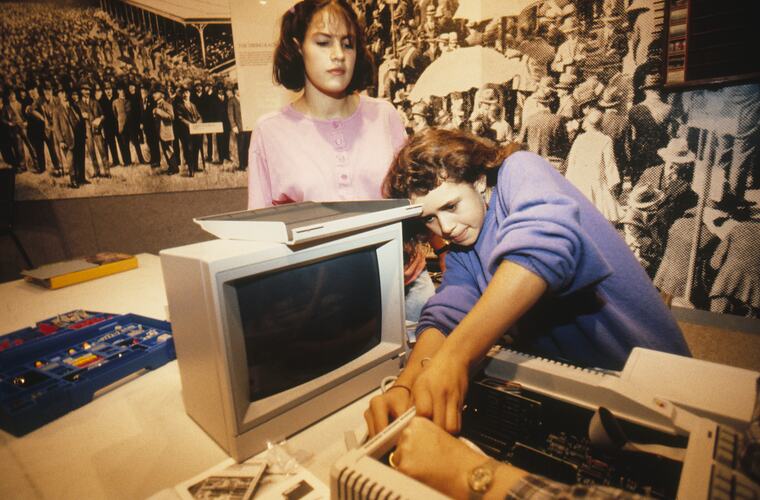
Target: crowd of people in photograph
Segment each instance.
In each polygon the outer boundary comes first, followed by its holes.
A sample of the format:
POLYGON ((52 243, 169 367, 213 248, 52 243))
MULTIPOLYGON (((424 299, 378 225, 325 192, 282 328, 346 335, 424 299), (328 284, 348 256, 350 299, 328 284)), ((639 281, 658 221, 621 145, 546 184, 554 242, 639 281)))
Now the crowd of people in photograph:
MULTIPOLYGON (((237 85, 224 76, 212 77, 210 73, 194 64, 181 47, 170 41, 121 24, 100 9, 40 4, 7 3, 0 15, 0 27, 4 34, 0 44, 0 90, 2 97, 0 112, 0 152, 4 161, 16 169, 64 179, 72 189, 98 178, 109 178, 111 167, 149 164, 155 173, 176 174, 184 164, 183 175, 191 176, 207 163, 226 164, 228 168, 246 169, 247 155, 233 162, 233 151, 246 151, 250 134, 243 131, 237 85), (194 124, 220 121, 223 130, 206 134, 194 133, 194 124)), ((216 64, 225 57, 232 58, 231 36, 227 43, 209 47, 209 54, 216 64)))
POLYGON ((693 180, 700 129, 694 120, 709 101, 723 108, 723 114, 742 113, 738 132, 714 130, 717 152, 711 169, 722 172, 725 184, 704 201, 709 215, 715 214, 719 224, 705 230, 700 243, 691 298, 697 307, 754 316, 759 314, 760 263, 746 250, 733 245, 732 264, 713 253, 720 239, 711 231, 730 218, 737 232, 760 227, 753 215, 754 202, 745 198, 747 188, 758 188, 757 153, 760 141, 760 93, 757 85, 703 91, 664 93, 660 74, 662 41, 656 27, 654 0, 546 0, 516 16, 474 21, 454 16, 459 3, 455 0, 399 1, 392 5, 381 0, 356 0, 353 5, 367 19, 370 47, 380 66, 376 94, 392 101, 403 114, 409 134, 430 127, 467 130, 504 144, 516 142, 550 160, 621 232, 660 290, 667 294, 684 298, 697 202, 700 185, 693 180), (446 95, 432 95, 412 100, 416 84, 429 66, 445 53, 476 45, 490 48, 515 61, 518 72, 470 89, 454 89, 446 95), (747 270, 755 281, 738 277, 747 270))
MULTIPOLYGON (((457 0, 351 0, 352 5, 365 25, 368 45, 378 71, 368 93, 391 101, 398 110, 410 135, 430 127, 465 130, 504 144, 515 142, 546 158, 618 228, 658 287, 668 295, 689 296, 697 307, 760 316, 760 263, 729 234, 757 230, 755 203, 746 196, 747 190, 760 188, 757 157, 760 144, 760 91, 757 84, 682 92, 664 92, 660 75, 662 41, 655 18, 665 0, 543 0, 520 12, 482 20, 459 17, 457 0), (511 62, 516 72, 494 77, 483 67, 484 82, 476 87, 426 94, 416 85, 437 59, 468 47, 482 47, 511 62), (724 183, 699 193, 706 174, 694 166, 705 150, 714 151, 709 167, 724 183), (717 128, 707 131, 699 114, 723 117, 714 123, 737 122, 730 132, 717 128), (690 256, 696 226, 701 228, 696 260, 690 256), (702 206, 714 223, 694 223, 702 206), (689 293, 684 269, 694 264, 689 293)), ((48 175, 71 188, 109 176, 113 167, 147 163, 153 173, 192 175, 212 163, 229 170, 247 168, 250 133, 243 130, 237 86, 226 76, 213 75, 199 63, 200 49, 194 37, 162 37, 115 18, 101 9, 44 4, 5 3, 0 16, 0 94, 0 152, 5 162, 18 170, 48 175), (203 134, 197 123, 221 122, 222 130, 203 134)), ((218 28, 206 47, 206 68, 217 67, 234 58, 229 26, 218 28)))

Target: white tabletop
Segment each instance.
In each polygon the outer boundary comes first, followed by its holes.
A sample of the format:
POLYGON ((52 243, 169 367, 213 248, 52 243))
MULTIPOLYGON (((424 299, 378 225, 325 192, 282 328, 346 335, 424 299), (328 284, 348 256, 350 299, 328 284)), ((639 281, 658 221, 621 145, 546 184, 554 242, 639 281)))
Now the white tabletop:
MULTIPOLYGON (((185 413, 181 397, 181 384, 177 362, 173 361, 96 398, 90 403, 65 415, 22 437, 17 437, 0 430, 0 498, 130 498, 144 498, 161 492, 229 458, 185 413)), ((76 309, 115 313, 134 313, 165 320, 166 302, 159 257, 140 253, 137 269, 56 290, 48 290, 22 280, 0 284, 0 334, 9 333, 60 313, 76 309)), ((343 442, 344 431, 361 427, 362 413, 367 403, 367 396, 289 439, 289 446, 308 458, 301 463, 328 485, 330 465, 346 451, 343 442)))

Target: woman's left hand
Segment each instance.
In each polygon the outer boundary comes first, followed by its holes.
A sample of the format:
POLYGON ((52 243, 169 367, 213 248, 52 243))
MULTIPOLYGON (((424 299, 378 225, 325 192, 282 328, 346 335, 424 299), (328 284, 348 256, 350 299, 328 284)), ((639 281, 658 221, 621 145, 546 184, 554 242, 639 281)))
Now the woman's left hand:
POLYGON ((468 374, 467 363, 441 351, 428 361, 422 372, 417 378, 412 388, 412 393, 417 415, 431 419, 435 424, 451 433, 458 433, 461 428, 461 412, 468 385, 468 374))

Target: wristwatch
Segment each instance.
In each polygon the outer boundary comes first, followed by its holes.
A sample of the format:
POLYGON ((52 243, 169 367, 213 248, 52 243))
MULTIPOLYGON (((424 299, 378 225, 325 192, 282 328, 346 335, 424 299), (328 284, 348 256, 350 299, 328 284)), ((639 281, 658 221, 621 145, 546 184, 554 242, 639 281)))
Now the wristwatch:
POLYGON ((467 476, 467 481, 469 488, 469 500, 480 500, 491 487, 493 482, 496 469, 501 463, 493 459, 489 458, 486 462, 470 470, 467 476))

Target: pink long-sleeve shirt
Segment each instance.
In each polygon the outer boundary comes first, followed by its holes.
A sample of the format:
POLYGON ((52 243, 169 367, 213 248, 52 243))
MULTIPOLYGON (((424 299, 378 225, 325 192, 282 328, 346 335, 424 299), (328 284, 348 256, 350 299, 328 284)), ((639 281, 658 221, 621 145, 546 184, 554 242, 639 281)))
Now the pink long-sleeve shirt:
POLYGON ((382 182, 396 152, 406 140, 406 134, 398 112, 386 101, 362 95, 354 113, 347 118, 325 120, 312 118, 297 111, 290 105, 280 111, 261 116, 254 130, 249 155, 248 209, 293 202, 380 199, 382 182))

